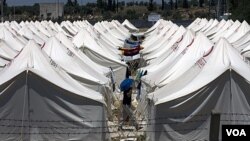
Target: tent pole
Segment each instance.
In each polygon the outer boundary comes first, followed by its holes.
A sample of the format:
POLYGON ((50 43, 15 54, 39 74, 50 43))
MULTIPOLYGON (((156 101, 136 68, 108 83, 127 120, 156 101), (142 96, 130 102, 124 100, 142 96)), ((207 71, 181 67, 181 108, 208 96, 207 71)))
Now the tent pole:
POLYGON ((209 139, 211 141, 219 141, 220 124, 220 113, 217 112, 213 110, 211 113, 211 120, 210 124, 209 139))
POLYGON ((4 21, 4 17, 3 8, 3 3, 4 5, 3 0, 1 0, 1 20, 2 24, 4 21))

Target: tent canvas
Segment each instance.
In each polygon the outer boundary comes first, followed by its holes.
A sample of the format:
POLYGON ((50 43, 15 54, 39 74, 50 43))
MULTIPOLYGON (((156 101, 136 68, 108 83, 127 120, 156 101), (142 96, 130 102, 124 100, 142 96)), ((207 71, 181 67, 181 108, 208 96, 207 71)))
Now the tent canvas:
POLYGON ((104 48, 100 47, 96 41, 91 36, 86 30, 81 30, 73 39, 73 44, 84 52, 90 59, 96 63, 105 67, 111 67, 114 72, 114 82, 117 82, 119 85, 124 78, 126 70, 126 66, 128 66, 118 58, 118 55, 113 56, 104 48))
POLYGON ((123 23, 122 24, 122 25, 132 31, 139 31, 138 27, 137 29, 131 22, 129 22, 126 18, 123 23))
POLYGON ((177 59, 167 66, 161 68, 161 70, 156 71, 143 77, 143 80, 151 86, 151 87, 156 86, 163 86, 165 85, 174 79, 180 76, 185 72, 191 68, 198 60, 210 53, 213 49, 213 44, 201 31, 196 37, 194 41, 191 46, 188 47, 184 54, 177 58, 177 59))
MULTIPOLYGON (((211 113, 214 109, 217 113, 221 113, 221 119, 220 126, 223 124, 234 124, 237 120, 237 124, 249 124, 250 122, 248 114, 250 110, 250 97, 248 93, 250 89, 249 77, 250 68, 242 59, 242 57, 237 50, 230 45, 225 39, 220 39, 206 64, 193 80, 185 85, 182 89, 177 89, 170 94, 165 88, 165 93, 158 94, 155 91, 153 99, 154 103, 149 109, 151 114, 154 119, 159 119, 161 120, 154 121, 148 129, 157 131, 148 136, 153 140, 209 140, 209 128, 211 120, 211 113)), ((219 135, 221 140, 221 129, 219 135)))
MULTIPOLYGON (((172 25, 173 24, 167 24, 162 30, 158 30, 156 33, 151 36, 147 37, 142 43, 141 46, 143 46, 145 51, 144 50, 144 54, 147 53, 148 50, 156 45, 162 40, 164 40, 164 37, 168 38, 170 36, 167 36, 167 34, 171 34, 172 31, 169 31, 173 28, 178 28, 177 27, 172 25)), ((175 29, 176 32, 177 29, 175 29)))
POLYGON ((193 32, 192 31, 188 29, 184 35, 182 40, 178 45, 173 47, 174 48, 170 48, 172 49, 172 53, 166 58, 161 62, 154 61, 154 63, 149 62, 149 65, 141 69, 146 70, 150 73, 154 72, 155 71, 161 70, 161 68, 168 66, 169 66, 169 64, 179 57, 180 57, 181 52, 182 53, 184 54, 185 49, 190 46, 191 46, 193 42, 195 37, 193 32))
POLYGON ((246 33, 250 31, 250 27, 248 23, 245 21, 243 21, 240 26, 236 31, 236 32, 229 37, 228 36, 228 41, 231 43, 233 43, 243 37, 246 33))
POLYGON ((10 62, 0 57, 0 70, 7 64, 10 62))
POLYGON ((72 52, 55 38, 56 37, 51 37, 45 44, 42 49, 46 52, 48 56, 52 59, 61 67, 67 72, 75 78, 83 83, 95 84, 103 84, 103 85, 108 83, 108 78, 107 78, 95 70, 87 64, 79 59, 77 56, 75 56, 73 52, 72 52))
POLYGON ((3 40, 0 40, 0 57, 6 59, 6 60, 10 60, 14 59, 14 57, 19 53, 13 49, 6 44, 3 40))
POLYGON ((38 140, 105 140, 106 136, 105 131, 105 122, 90 122, 93 121, 104 121, 105 117, 105 106, 101 94, 86 88, 81 85, 56 66, 56 64, 46 56, 36 44, 31 40, 24 48, 20 54, 14 59, 10 65, 5 67, 0 73, 0 90, 1 94, 0 99, 1 103, 0 108, 0 116, 2 123, 0 130, 1 133, 5 133, 0 136, 1 140, 38 140))
POLYGON ((177 32, 179 28, 178 26, 174 24, 174 25, 171 26, 170 30, 166 31, 163 35, 164 36, 161 36, 158 40, 157 44, 152 44, 151 42, 148 46, 144 45, 141 46, 145 46, 145 49, 143 50, 143 54, 147 54, 153 52, 157 49, 161 47, 164 43, 168 43, 172 36, 177 32))
POLYGON ((24 45, 22 42, 16 39, 15 40, 15 36, 13 36, 11 32, 9 32, 5 27, 1 27, 3 28, 0 28, 0 39, 4 40, 7 45, 13 49, 17 51, 23 50, 22 49, 24 45))
POLYGON ((94 62, 89 58, 79 49, 75 46, 74 45, 71 40, 67 39, 69 38, 61 32, 59 32, 55 37, 63 44, 72 52, 79 58, 97 71, 102 74, 108 74, 110 71, 111 70, 106 67, 102 66, 94 62))

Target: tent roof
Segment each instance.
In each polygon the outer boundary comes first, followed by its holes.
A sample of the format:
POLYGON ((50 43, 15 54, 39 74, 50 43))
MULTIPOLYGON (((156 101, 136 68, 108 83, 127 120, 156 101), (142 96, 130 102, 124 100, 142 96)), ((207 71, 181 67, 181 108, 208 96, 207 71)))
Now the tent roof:
POLYGON ((213 39, 218 36, 219 36, 225 31, 230 28, 233 24, 232 22, 228 20, 225 24, 218 25, 218 27, 216 31, 214 33, 216 34, 214 34, 210 37, 208 38, 213 39), (222 27, 219 27, 220 26, 222 27))
POLYGON ((110 32, 111 31, 106 28, 108 27, 106 27, 100 22, 99 22, 95 24, 94 27, 95 29, 105 37, 108 37, 106 38, 110 40, 109 41, 113 43, 114 45, 118 46, 122 46, 124 42, 123 41, 119 39, 120 38, 116 36, 110 32))
POLYGON ((159 41, 163 39, 166 35, 167 34, 169 34, 168 31, 169 33, 172 28, 177 28, 179 27, 173 24, 168 24, 161 30, 155 30, 154 33, 147 37, 142 43, 142 45, 144 48, 143 53, 145 49, 145 51, 146 53, 148 49, 149 50, 152 46, 153 48, 157 43, 158 45, 159 41))
POLYGON ((167 53, 176 42, 178 42, 178 40, 182 39, 183 36, 186 31, 186 29, 182 26, 180 26, 176 32, 171 36, 171 38, 167 40, 168 41, 163 43, 165 44, 163 44, 158 48, 156 49, 150 54, 145 57, 147 59, 152 59, 156 58, 156 60, 162 60, 162 57, 166 57, 165 56, 170 54, 167 53))
POLYGON ((162 86, 167 84, 179 77, 188 70, 200 59, 204 56, 210 53, 213 47, 213 44, 201 31, 196 37, 194 41, 190 47, 189 47, 184 55, 176 61, 175 61, 169 65, 161 69, 163 71, 156 72, 151 75, 149 74, 145 76, 145 79, 149 81, 151 86, 158 85, 162 86))
POLYGON ((216 42, 221 38, 219 37, 223 37, 227 38, 233 34, 234 34, 234 32, 238 29, 241 24, 238 20, 234 22, 233 25, 232 25, 222 32, 212 39, 212 41, 216 42))
POLYGON ((211 18, 208 22, 200 31, 204 32, 206 30, 214 24, 214 20, 212 19, 211 18))
POLYGON ((201 21, 203 19, 197 18, 186 28, 190 29, 201 21))
POLYGON ((127 28, 131 29, 129 30, 139 31, 138 27, 137 29, 132 23, 130 23, 126 18, 123 23, 121 24, 127 28))
POLYGON ((13 60, 12 60, 11 64, 5 67, 0 73, 0 85, 1 85, 12 79, 16 76, 25 71, 31 71, 36 74, 42 78, 59 87, 63 89, 84 97, 103 103, 103 98, 100 93, 98 93, 87 88, 81 85, 76 81, 59 68, 57 64, 52 60, 47 57, 46 56, 41 50, 37 44, 32 40, 30 40, 19 55, 13 60))
POLYGON ((69 31, 67 32, 71 32, 69 33, 73 35, 77 34, 77 32, 76 27, 75 29, 73 25, 69 26, 71 25, 69 25, 70 23, 66 21, 63 21, 61 24, 62 29, 63 27, 67 29, 69 31))
POLYGON ((91 81, 97 84, 107 84, 108 82, 108 78, 101 74, 84 62, 80 60, 77 56, 75 56, 73 52, 72 52, 65 46, 56 38, 55 37, 51 37, 45 44, 43 48, 42 49, 47 53, 49 57, 53 60, 67 72, 72 75, 78 77, 82 79, 86 79, 85 81, 83 80, 80 82, 87 83, 91 83, 88 81, 91 81))
POLYGON ((125 40, 125 39, 130 37, 129 33, 128 35, 124 35, 121 33, 119 31, 115 26, 108 22, 104 22, 106 21, 102 22, 101 23, 106 30, 107 28, 108 32, 109 32, 115 37, 120 40, 125 40))
POLYGON ((3 40, 0 40, 0 57, 5 58, 5 59, 10 60, 14 59, 14 58, 17 54, 18 52, 9 47, 3 40))
MULTIPOLYGON (((175 24, 173 24, 169 30, 168 30, 161 36, 157 39, 157 42, 152 42, 147 45, 146 44, 146 43, 141 45, 144 47, 145 45, 145 49, 141 52, 145 53, 149 53, 155 50, 156 49, 161 47, 164 42, 169 42, 169 41, 174 34, 178 31, 179 27, 175 24)), ((154 34, 152 38, 156 37, 154 36, 154 34)))
POLYGON ((212 35, 217 33, 215 32, 218 32, 227 22, 227 20, 226 22, 223 18, 220 22, 208 31, 205 32, 206 36, 212 36, 212 35))
POLYGON ((200 31, 201 29, 205 27, 208 23, 207 19, 202 19, 200 22, 191 28, 193 30, 196 32, 200 31))
POLYGON ((229 42, 232 43, 233 43, 243 37, 246 33, 250 31, 250 27, 248 23, 245 21, 243 21, 240 26, 236 31, 236 33, 232 34, 228 39, 229 42))
POLYGON ((10 62, 0 57, 0 70, 3 69, 1 67, 3 67, 10 62))
POLYGON ((166 94, 167 90, 165 89, 164 91, 164 87, 153 93, 152 93, 154 96, 154 100, 156 100, 156 105, 176 99, 182 97, 191 93, 198 90, 211 82, 228 70, 233 70, 244 78, 248 81, 250 81, 250 68, 243 60, 243 58, 237 50, 231 46, 229 42, 226 39, 222 38, 216 43, 214 51, 211 54, 210 58, 208 59, 206 64, 198 75, 190 82, 180 90, 176 90, 175 92, 166 94))
POLYGON ((186 33, 184 35, 182 40, 177 46, 175 49, 173 49, 172 53, 168 56, 161 62, 157 61, 151 62, 153 63, 149 65, 143 68, 143 69, 148 71, 148 74, 152 73, 156 72, 155 73, 163 71, 165 71, 161 69, 164 69, 177 59, 180 55, 186 48, 192 44, 195 37, 195 33, 189 29, 187 29, 186 33))
POLYGON ((39 30, 38 29, 35 25, 31 24, 30 23, 27 27, 40 38, 45 42, 48 40, 48 37, 43 33, 39 30))
POLYGON ((55 37, 61 42, 72 52, 83 61, 91 67, 95 69, 98 72, 102 74, 106 74, 110 72, 110 71, 111 70, 106 67, 104 67, 94 62, 89 58, 81 51, 76 47, 74 45, 71 40, 69 40, 67 36, 61 32, 59 32, 55 37))
POLYGON ((164 21, 165 20, 161 19, 159 20, 151 27, 144 33, 146 34, 150 34, 150 32, 151 32, 157 28, 157 27, 161 27, 162 26, 163 28, 164 24, 163 26, 164 21))
POLYGON ((130 34, 128 29, 125 28, 120 22, 116 20, 112 20, 112 22, 117 28, 119 30, 125 35, 129 35, 130 34))
POLYGON ((4 40, 7 45, 13 49, 17 51, 20 51, 24 46, 25 45, 14 37, 16 36, 13 36, 11 32, 8 31, 5 27, 1 27, 0 30, 0 39, 4 40))
POLYGON ((22 27, 18 32, 19 34, 26 38, 30 40, 33 40, 37 43, 41 45, 44 44, 44 41, 37 35, 32 31, 25 25, 26 26, 22 26, 22 27))
POLYGON ((212 25, 208 27, 208 28, 203 31, 205 34, 218 25, 219 23, 217 19, 213 20, 213 21, 212 25))
MULTIPOLYGON (((110 62, 111 60, 111 62, 122 66, 126 66, 126 64, 120 61, 118 57, 118 55, 114 56, 113 56, 104 48, 100 47, 93 37, 87 31, 83 29, 73 38, 73 43, 76 47, 81 48, 81 47, 86 48, 87 48, 92 51, 93 51, 104 58, 110 62)), ((103 65, 105 65, 104 63, 103 65)))

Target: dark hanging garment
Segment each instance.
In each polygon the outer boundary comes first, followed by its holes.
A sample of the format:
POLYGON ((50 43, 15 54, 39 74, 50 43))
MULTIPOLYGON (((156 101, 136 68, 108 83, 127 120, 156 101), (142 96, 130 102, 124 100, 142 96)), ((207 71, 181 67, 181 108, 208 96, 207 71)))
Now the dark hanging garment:
POLYGON ((112 67, 110 67, 111 72, 110 76, 112 85, 113 93, 115 91, 115 87, 114 74, 112 67))
POLYGON ((129 88, 129 89, 124 91, 123 94, 124 95, 123 100, 123 105, 126 105, 131 106, 131 99, 132 91, 131 93, 132 89, 133 88, 129 88))
POLYGON ((140 81, 137 86, 137 94, 136 99, 139 100, 140 99, 141 91, 141 81, 140 81))
POLYGON ((131 72, 127 66, 126 73, 126 74, 125 78, 129 78, 130 75, 131 77, 131 72))

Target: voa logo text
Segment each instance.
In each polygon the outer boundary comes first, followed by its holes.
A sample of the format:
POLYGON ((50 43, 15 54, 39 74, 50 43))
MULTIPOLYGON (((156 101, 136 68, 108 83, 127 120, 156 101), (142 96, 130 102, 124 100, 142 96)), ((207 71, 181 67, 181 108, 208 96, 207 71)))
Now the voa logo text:
POLYGON ((246 136, 246 133, 244 129, 226 129, 227 136, 246 136))

